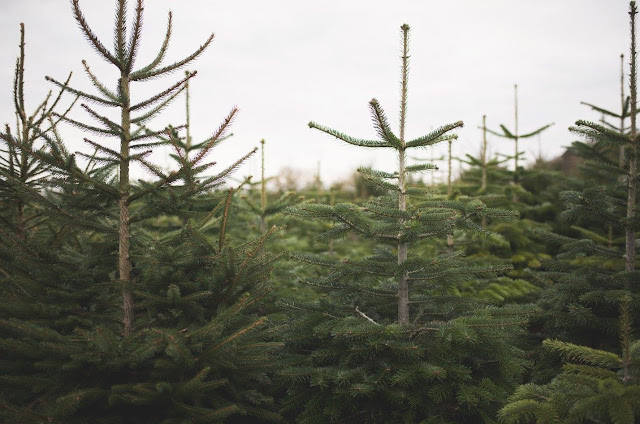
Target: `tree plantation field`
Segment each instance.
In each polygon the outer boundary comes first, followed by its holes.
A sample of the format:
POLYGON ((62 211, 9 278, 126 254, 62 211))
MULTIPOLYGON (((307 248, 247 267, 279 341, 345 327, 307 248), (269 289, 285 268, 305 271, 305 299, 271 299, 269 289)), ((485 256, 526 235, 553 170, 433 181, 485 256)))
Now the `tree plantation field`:
POLYGON ((636 3, 620 8, 619 25, 629 25, 629 41, 621 57, 615 109, 585 102, 561 156, 526 158, 525 150, 554 125, 551 121, 523 126, 518 84, 513 86, 513 115, 490 121, 479 112, 480 150, 455 148, 463 121, 443 122, 418 134, 407 131, 412 81, 422 76, 412 69, 411 26, 399 26, 399 50, 377 52, 398 63, 398 117, 374 97, 368 104, 374 136, 342 132, 328 121, 308 122, 309 131, 326 138, 325 150, 339 145, 384 154, 387 167, 360 166, 349 179, 326 184, 320 173, 303 184, 295 173, 271 174, 271 140, 260 140, 256 149, 239 150, 232 161, 217 161, 218 146, 233 143, 238 107, 230 107, 203 138, 193 133, 193 97, 203 76, 193 65, 215 43, 213 35, 197 41, 176 60, 166 58, 175 34, 171 12, 163 33, 143 30, 144 1, 113 0, 115 15, 112 39, 98 34, 79 0, 72 0, 70 9, 78 28, 78 41, 91 47, 95 56, 82 60, 85 76, 46 77, 52 92, 33 102, 25 69, 29 69, 29 29, 20 23, 13 80, 3 84, 12 93, 14 113, 0 132, 0 423, 194 424, 199 423, 591 423, 631 424, 640 419, 640 276, 637 269, 638 171, 636 3), (258 172, 244 178, 248 160, 262 164, 258 172), (110 74, 93 71, 96 58, 110 66, 110 74), (507 145, 510 153, 496 154, 495 143, 507 145), (170 105, 178 104, 187 115, 174 116, 170 105), (92 85, 88 90, 75 83, 81 77, 92 85), (158 91, 141 88, 151 80, 158 91))

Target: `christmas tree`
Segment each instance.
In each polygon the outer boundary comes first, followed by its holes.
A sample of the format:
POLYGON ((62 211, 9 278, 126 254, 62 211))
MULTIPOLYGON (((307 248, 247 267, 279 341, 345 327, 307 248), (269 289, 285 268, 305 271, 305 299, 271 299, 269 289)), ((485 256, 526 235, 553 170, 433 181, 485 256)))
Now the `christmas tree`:
MULTIPOLYGON (((560 354, 568 363, 546 384, 530 384, 521 386, 511 398, 509 403, 500 413, 507 422, 557 422, 634 423, 640 415, 640 390, 637 366, 639 342, 634 341, 632 324, 637 321, 638 295, 636 263, 637 199, 637 132, 636 123, 637 107, 635 22, 637 11, 636 2, 630 2, 631 45, 629 114, 631 119, 630 132, 613 130, 603 125, 587 121, 577 121, 572 130, 591 141, 624 150, 624 164, 591 161, 584 164, 604 171, 615 178, 608 178, 597 187, 588 187, 579 192, 567 192, 563 194, 567 207, 565 218, 570 219, 595 218, 624 233, 624 244, 607 246, 588 237, 580 239, 549 235, 549 239, 562 249, 556 260, 548 264, 546 277, 551 284, 543 295, 540 303, 546 315, 543 349, 560 354)), ((548 378, 548 370, 537 377, 540 381, 548 378)))
POLYGON ((358 139, 311 121, 309 126, 355 146, 388 149, 395 153, 399 168, 392 172, 361 168, 360 173, 372 184, 385 190, 386 195, 370 199, 362 205, 345 203, 333 205, 306 204, 289 209, 288 214, 304 219, 328 219, 336 224, 319 239, 339 238, 351 232, 377 243, 374 253, 362 258, 332 258, 321 255, 294 254, 300 261, 328 268, 330 272, 302 281, 326 293, 318 302, 310 304, 288 304, 294 315, 284 326, 283 333, 292 365, 281 373, 287 392, 283 412, 297 422, 437 422, 441 423, 488 422, 517 379, 523 365, 518 349, 508 343, 508 329, 523 323, 522 310, 493 308, 480 301, 456 296, 451 292, 457 283, 478 276, 496 276, 510 267, 503 266, 469 266, 459 252, 438 252, 438 245, 457 229, 487 234, 479 224, 484 216, 489 220, 515 218, 515 213, 488 208, 478 199, 453 200, 407 184, 408 175, 433 168, 431 164, 407 165, 407 152, 457 138, 451 131, 462 126, 462 121, 443 126, 422 137, 410 140, 404 135, 407 113, 409 25, 402 25, 400 130, 397 136, 391 129, 383 109, 375 99, 369 103, 379 140, 358 139))
MULTIPOLYGON (((270 288, 270 271, 276 256, 262 250, 273 230, 247 242, 234 243, 227 234, 234 190, 215 191, 254 150, 219 172, 208 174, 213 165, 205 158, 225 136, 237 111, 235 107, 207 141, 195 146, 179 135, 180 125, 150 131, 147 126, 182 90, 195 72, 146 100, 134 100, 134 83, 160 77, 189 64, 207 48, 214 35, 185 59, 162 66, 172 32, 171 15, 163 44, 152 63, 134 70, 141 34, 143 0, 137 0, 130 31, 127 24, 127 6, 125 0, 117 0, 113 52, 97 38, 84 17, 78 0, 71 2, 80 29, 100 56, 117 68, 119 75, 113 90, 100 81, 84 61, 85 70, 99 94, 76 90, 49 77, 50 82, 88 102, 109 108, 121 119, 115 120, 86 104, 81 105, 98 123, 94 126, 52 111, 52 117, 92 133, 116 139, 120 149, 85 138, 93 152, 69 153, 57 132, 35 131, 46 147, 37 148, 27 140, 5 133, 3 139, 9 146, 44 167, 47 190, 25 189, 35 206, 47 210, 52 225, 72 233, 57 244, 40 244, 36 253, 30 246, 16 243, 21 237, 2 238, 2 253, 20 248, 3 280, 2 296, 15 304, 2 310, 0 321, 0 345, 3 351, 1 417, 8 422, 123 423, 237 422, 278 421, 267 372, 276 362, 277 343, 268 341, 267 320, 256 312, 270 288), (170 146, 178 169, 166 172, 149 160, 150 148, 170 146), (134 164, 148 170, 156 180, 134 182, 130 175, 134 164), (183 225, 171 231, 157 231, 157 220, 177 217, 183 225), (52 303, 57 306, 27 317, 18 310, 32 303, 31 309, 52 303), (192 210, 186 205, 201 204, 204 197, 210 210, 192 210)), ((8 185, 17 186, 17 179, 11 176, 8 185)))

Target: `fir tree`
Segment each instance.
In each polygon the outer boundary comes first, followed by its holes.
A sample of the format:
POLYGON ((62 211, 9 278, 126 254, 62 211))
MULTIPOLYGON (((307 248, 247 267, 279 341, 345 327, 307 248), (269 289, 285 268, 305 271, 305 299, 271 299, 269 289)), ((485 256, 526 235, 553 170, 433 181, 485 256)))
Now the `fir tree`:
MULTIPOLYGON (((117 182, 111 186, 95 180, 78 170, 73 157, 66 158, 61 155, 51 157, 52 164, 64 169, 65 161, 69 158, 72 175, 96 186, 117 199, 119 209, 118 224, 118 278, 122 285, 122 302, 124 335, 130 334, 134 323, 135 307, 133 294, 130 289, 132 267, 130 250, 131 230, 131 217, 130 210, 132 203, 149 193, 178 179, 184 171, 165 174, 145 158, 152 152, 145 149, 164 143, 163 141, 145 142, 166 131, 147 132, 144 124, 153 118, 184 89, 186 83, 195 73, 189 75, 158 94, 137 103, 132 101, 132 83, 146 81, 166 75, 184 66, 199 56, 213 40, 213 34, 193 53, 184 59, 165 66, 160 65, 166 54, 171 34, 171 14, 163 44, 152 62, 137 70, 133 69, 138 52, 142 27, 143 2, 138 0, 131 30, 128 35, 126 1, 121 0, 117 2, 114 36, 114 51, 109 51, 97 37, 85 19, 78 0, 72 0, 73 12, 79 27, 91 45, 101 58, 112 64, 120 74, 115 90, 110 89, 93 74, 87 62, 83 61, 84 69, 100 95, 94 95, 73 89, 68 89, 84 100, 105 107, 114 108, 121 115, 118 123, 92 109, 88 104, 81 105, 97 122, 99 126, 93 126, 65 117, 63 121, 96 134, 119 139, 119 150, 113 149, 87 139, 84 140, 100 153, 99 159, 116 167, 118 174, 117 182), (133 163, 141 164, 160 179, 156 183, 140 190, 135 190, 130 181, 130 168, 133 163), (134 124, 139 126, 136 131, 134 124)), ((212 139, 202 155, 189 162, 191 167, 202 166, 201 160, 218 139, 212 139)), ((234 108, 219 130, 219 137, 230 123, 236 113, 234 108)), ((60 82, 47 76, 54 85, 63 86, 60 82)))
POLYGON ((509 139, 514 141, 514 155, 512 156, 514 163, 513 182, 518 184, 519 178, 519 169, 518 162, 524 153, 519 150, 519 140, 521 139, 533 137, 535 135, 539 134, 548 128, 554 123, 548 124, 530 133, 522 134, 519 133, 518 99, 518 87, 516 83, 514 86, 514 109, 515 113, 514 126, 514 130, 512 131, 502 124, 500 126, 502 132, 498 132, 490 130, 488 131, 497 136, 509 139))
MULTIPOLYGON (((20 33, 19 54, 16 63, 13 86, 13 101, 16 123, 14 130, 7 123, 4 133, 0 133, 0 139, 3 143, 0 152, 0 202, 3 206, 0 216, 0 221, 5 230, 15 234, 22 239, 26 239, 30 231, 42 223, 43 215, 29 206, 28 196, 24 192, 26 188, 33 190, 40 190, 44 188, 47 172, 46 165, 24 151, 17 148, 11 141, 15 139, 18 143, 23 144, 34 150, 38 149, 42 139, 41 134, 52 134, 61 118, 54 120, 52 113, 61 100, 71 76, 65 81, 57 95, 53 97, 51 91, 31 114, 27 110, 25 104, 25 37, 24 24, 20 23, 20 33)), ((73 106, 73 102, 61 116, 66 116, 73 106)))
POLYGON ((572 130, 588 139, 615 148, 624 148, 624 165, 621 169, 617 163, 587 162, 586 166, 593 166, 616 176, 595 189, 586 188, 580 192, 565 192, 566 218, 594 217, 625 232, 625 243, 620 246, 603 246, 590 238, 576 239, 549 235, 550 239, 562 247, 563 253, 547 266, 549 270, 547 277, 553 284, 545 292, 541 302, 542 309, 547 311, 545 333, 549 338, 542 343, 544 348, 559 353, 567 360, 579 364, 568 364, 546 385, 531 384, 520 387, 500 414, 509 422, 558 422, 633 423, 640 415, 640 390, 637 379, 638 342, 633 341, 631 324, 637 316, 638 304, 637 272, 635 268, 637 217, 637 170, 636 165, 637 143, 636 121, 637 109, 635 20, 637 13, 636 3, 631 1, 629 10, 631 33, 630 87, 630 106, 631 128, 628 134, 620 133, 603 125, 587 121, 577 121, 572 130), (620 191, 625 192, 624 201, 620 202, 620 191))
MULTIPOLYGON (((542 278, 557 282, 544 293, 541 305, 552 314, 546 325, 548 335, 570 342, 603 349, 615 349, 617 345, 617 333, 618 299, 622 289, 638 294, 632 282, 635 277, 635 233, 637 229, 636 208, 637 201, 635 145, 635 55, 635 40, 632 39, 632 46, 629 113, 632 127, 627 135, 601 124, 588 121, 577 121, 572 130, 590 141, 592 146, 601 145, 616 153, 608 161, 589 156, 584 168, 590 168, 604 176, 580 191, 568 191, 561 194, 566 207, 562 216, 566 221, 583 226, 574 228, 582 238, 576 238, 551 234, 546 235, 547 240, 556 248, 561 250, 558 260, 548 264, 550 273, 542 278), (625 165, 620 169, 617 159, 617 150, 622 147, 625 151, 625 165), (608 229, 614 234, 620 234, 620 241, 609 238, 608 229)), ((637 298, 633 295, 631 309, 635 320, 637 298)))
POLYGON ((3 351, 0 417, 8 422, 121 423, 249 422, 277 421, 267 371, 277 362, 274 353, 278 345, 266 339, 267 320, 256 313, 269 289, 270 272, 277 255, 265 253, 263 247, 275 229, 245 243, 233 243, 227 234, 234 191, 213 192, 253 151, 213 176, 205 173, 213 165, 204 159, 224 137, 238 109, 234 108, 214 134, 199 146, 179 135, 179 126, 151 132, 145 125, 182 91, 193 72, 163 92, 137 103, 132 100, 131 83, 161 76, 186 65, 208 47, 213 36, 186 59, 162 67, 171 34, 171 16, 163 45, 152 63, 134 72, 133 67, 140 40, 143 3, 137 0, 132 27, 127 43, 126 1, 117 0, 114 51, 109 51, 94 35, 75 0, 72 9, 82 31, 98 53, 120 71, 116 90, 110 90, 83 64, 99 95, 81 92, 49 78, 52 82, 85 100, 115 109, 121 118, 118 123, 85 104, 84 108, 100 125, 92 126, 62 115, 51 115, 85 130, 118 139, 120 150, 87 139, 95 153, 69 153, 57 133, 37 132, 47 146, 41 150, 7 133, 4 138, 12 147, 46 166, 49 192, 29 190, 34 203, 46 210, 57 227, 72 222, 74 242, 40 246, 49 256, 18 243, 21 238, 1 239, 2 254, 17 246, 20 253, 5 276, 0 294, 16 303, 3 309, 0 318, 0 347, 3 351), (165 172, 147 160, 149 147, 171 145, 178 170, 165 172), (158 232, 152 222, 174 216, 185 218, 178 230, 158 232), (129 171, 134 162, 156 175, 156 181, 131 181, 129 171), (31 310, 50 301, 57 305, 29 317, 17 312, 25 305, 34 304, 31 310), (210 210, 190 210, 184 207, 205 197, 210 210), (85 157, 88 165, 80 168, 80 157, 85 157))
POLYGON ((509 159, 496 156, 489 158, 487 134, 488 130, 486 126, 486 115, 483 115, 483 123, 481 128, 483 133, 482 141, 479 155, 475 156, 466 153, 464 158, 458 158, 458 161, 471 167, 474 172, 471 174, 468 170, 463 174, 460 183, 473 189, 480 195, 501 193, 501 189, 504 185, 504 176, 501 170, 501 165, 509 159))
MULTIPOLYGON (((620 112, 613 112, 607 109, 585 102, 581 103, 588 106, 594 111, 599 113, 603 116, 600 121, 603 125, 612 130, 627 135, 631 132, 631 127, 627 124, 627 120, 630 116, 630 97, 625 94, 624 71, 624 54, 620 54, 621 67, 620 72, 620 112), (611 123, 607 121, 606 117, 614 118, 620 121, 617 123, 611 123)), ((624 148, 619 148, 617 154, 618 163, 619 167, 623 168, 625 164, 624 152, 624 148)), ((590 150, 585 144, 580 142, 573 142, 574 149, 587 147, 585 150, 581 150, 582 153, 590 150)), ((590 146, 592 147, 597 150, 597 146, 590 146)))
POLYGON ((369 103, 379 140, 358 139, 313 122, 308 125, 355 146, 391 149, 397 156, 398 170, 391 172, 360 168, 360 173, 372 184, 384 189, 387 195, 370 199, 361 206, 345 203, 333 206, 308 204, 289 209, 289 214, 305 219, 327 219, 335 222, 335 226, 319 238, 326 240, 354 233, 379 245, 373 254, 362 259, 334 259, 319 255, 293 255, 304 262, 329 268, 329 274, 303 280, 328 294, 315 304, 288 304, 296 314, 283 330, 292 365, 281 373, 289 394, 284 403, 284 413, 299 422, 436 422, 440 423, 491 422, 494 412, 517 378, 522 362, 517 349, 509 344, 504 328, 522 323, 521 311, 501 310, 484 306, 479 309, 476 301, 453 296, 451 290, 458 282, 477 276, 496 276, 508 268, 504 266, 470 267, 461 257, 461 252, 439 254, 431 242, 442 241, 457 228, 484 233, 478 222, 484 215, 490 219, 513 218, 512 212, 487 208, 476 199, 453 200, 431 195, 425 189, 407 186, 409 174, 434 168, 431 164, 411 165, 406 164, 408 151, 455 139, 453 130, 462 126, 462 122, 445 125, 422 137, 410 140, 405 135, 408 87, 408 47, 409 25, 402 25, 400 128, 398 135, 393 133, 383 110, 375 99, 369 103))
POLYGON ((268 178, 265 178, 265 146, 266 142, 263 138, 261 141, 261 167, 260 190, 260 199, 259 206, 255 204, 253 200, 248 195, 242 198, 251 211, 258 217, 259 229, 261 233, 267 232, 267 218, 280 213, 286 208, 295 204, 299 201, 295 192, 290 191, 283 194, 273 202, 268 203, 268 197, 267 184, 268 178))

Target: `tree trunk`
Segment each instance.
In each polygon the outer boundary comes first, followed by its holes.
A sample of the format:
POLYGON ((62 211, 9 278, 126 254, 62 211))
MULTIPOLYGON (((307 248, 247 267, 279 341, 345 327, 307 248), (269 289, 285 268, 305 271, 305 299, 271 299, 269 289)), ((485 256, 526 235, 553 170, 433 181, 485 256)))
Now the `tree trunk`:
POLYGON ((637 150, 637 143, 636 136, 637 132, 636 123, 637 102, 636 69, 635 18, 637 11, 634 3, 630 12, 631 18, 631 43, 630 96, 630 108, 631 128, 629 152, 628 193, 627 206, 627 217, 629 222, 626 226, 626 240, 625 267, 628 272, 634 271, 635 267, 635 230, 633 226, 636 214, 636 194, 637 162, 636 158, 637 150))
MULTIPOLYGON (((405 126, 407 107, 408 62, 408 37, 409 25, 402 25, 403 35, 402 75, 401 92, 400 129, 400 139, 402 146, 398 151, 399 166, 398 171, 399 190, 398 199, 398 207, 400 211, 406 211, 406 186, 405 169, 406 153, 404 149, 405 141, 405 126)), ((408 275, 404 271, 400 276, 398 283, 398 323, 402 325, 408 325, 410 321, 408 275)), ((402 229, 401 227, 398 237, 398 245, 397 249, 398 265, 402 265, 408 259, 408 247, 406 242, 401 241, 402 229)), ((403 218, 400 222, 401 226, 405 223, 403 218)))
POLYGON ((118 271, 120 280, 124 287, 122 291, 123 299, 123 332, 125 336, 131 334, 134 321, 134 303, 133 294, 130 289, 131 281, 130 236, 130 223, 129 204, 128 202, 130 194, 129 175, 129 149, 131 136, 130 131, 131 120, 130 115, 130 83, 128 75, 122 74, 120 81, 120 93, 123 101, 123 105, 121 113, 121 121, 122 131, 120 152, 121 156, 119 182, 119 189, 120 193, 119 202, 119 226, 118 271))

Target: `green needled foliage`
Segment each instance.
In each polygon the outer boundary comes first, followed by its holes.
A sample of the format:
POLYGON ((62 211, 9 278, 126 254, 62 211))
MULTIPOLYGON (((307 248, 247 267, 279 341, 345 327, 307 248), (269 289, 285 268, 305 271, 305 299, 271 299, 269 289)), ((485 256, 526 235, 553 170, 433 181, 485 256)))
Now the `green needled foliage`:
MULTIPOLYGON (((615 349, 617 345, 617 329, 618 303, 621 294, 628 290, 632 292, 632 314, 638 318, 638 289, 634 283, 637 278, 635 267, 635 233, 638 228, 637 209, 635 118, 632 118, 631 132, 621 132, 593 122, 580 120, 570 129, 588 140, 581 145, 590 149, 573 150, 585 154, 584 169, 593 169, 589 183, 584 189, 564 192, 561 197, 567 207, 562 217, 571 224, 576 224, 573 228, 577 238, 550 234, 543 236, 562 252, 557 261, 548 264, 549 274, 540 276, 556 282, 544 295, 541 304, 551 315, 546 325, 550 336, 559 337, 570 342, 608 349, 615 349), (612 148, 607 162, 594 160, 593 152, 603 147, 612 148), (617 151, 622 147, 625 151, 625 162, 621 168, 617 162, 617 151)), ((629 116, 636 117, 635 94, 635 57, 631 58, 631 91, 629 116)), ((635 43, 632 38, 632 55, 635 50, 635 43)))
MULTIPOLYGON (((576 422, 630 424, 640 418, 640 390, 637 364, 640 344, 632 338, 632 322, 637 322, 639 306, 638 273, 635 268, 637 217, 636 120, 637 108, 635 23, 637 10, 635 2, 631 2, 629 11, 631 31, 630 94, 629 114, 631 118, 631 132, 611 130, 603 125, 578 120, 572 130, 593 142, 624 149, 624 164, 620 169, 614 161, 608 178, 600 181, 601 185, 563 194, 568 209, 564 216, 570 220, 584 218, 603 223, 624 234, 624 242, 611 245, 604 236, 580 228, 581 239, 549 234, 547 238, 561 248, 561 252, 553 262, 546 264, 546 273, 540 275, 550 283, 539 304, 544 312, 542 327, 547 340, 543 341, 543 349, 558 354, 568 362, 547 385, 531 384, 519 387, 500 414, 506 422, 529 423, 572 423, 576 422)), ((537 379, 548 381, 549 368, 537 379)), ((599 166, 587 161, 586 166, 599 166)))
MULTIPOLYGON (((78 0, 72 0, 74 17, 85 37, 100 57, 113 65, 120 73, 115 89, 111 89, 94 75, 86 61, 82 61, 86 72, 99 94, 95 95, 71 88, 68 90, 88 102, 81 105, 96 122, 97 126, 91 125, 66 117, 62 121, 97 135, 116 138, 119 142, 119 150, 88 139, 84 141, 96 150, 97 155, 78 154, 117 168, 117 183, 111 184, 99 181, 78 169, 74 158, 59 154, 54 154, 46 158, 50 165, 64 171, 88 184, 93 184, 117 201, 119 210, 118 223, 118 278, 122 286, 122 301, 124 334, 129 335, 133 330, 135 311, 135 303, 132 291, 131 232, 131 208, 133 203, 153 191, 170 184, 194 169, 204 170, 212 164, 202 164, 205 155, 224 134, 236 112, 234 108, 218 131, 199 155, 184 164, 181 170, 166 174, 146 159, 153 146, 164 144, 166 140, 148 142, 167 131, 149 131, 144 124, 153 118, 185 88, 185 84, 195 73, 190 74, 163 91, 142 101, 133 101, 132 83, 161 77, 184 66, 199 56, 213 40, 213 34, 193 53, 184 59, 167 66, 161 66, 168 47, 171 31, 171 14, 164 41, 154 60, 147 66, 134 70, 139 47, 142 26, 143 0, 137 0, 132 26, 128 32, 126 16, 127 10, 126 0, 117 0, 113 51, 108 50, 93 32, 83 14, 78 0), (130 180, 130 169, 132 164, 139 164, 159 179, 141 190, 134 190, 130 180), (93 109, 88 103, 114 108, 121 115, 118 123, 93 109)), ((63 86, 57 80, 47 77, 54 85, 63 86)))
MULTIPOLYGON (((44 120, 40 121, 41 110, 20 129, 28 129, 28 136, 15 136, 8 130, 1 136, 9 152, 7 169, 18 158, 25 157, 39 171, 38 180, 22 180, 19 172, 1 174, 2 186, 12 189, 10 202, 20 198, 31 209, 42 212, 55 237, 34 239, 35 229, 3 226, 0 241, 0 299, 0 421, 18 423, 146 423, 279 422, 267 372, 276 364, 279 344, 269 340, 267 319, 258 313, 270 288, 270 273, 277 254, 265 253, 263 247, 276 229, 248 241, 234 242, 226 230, 235 216, 231 207, 235 190, 215 191, 255 150, 218 172, 210 174, 213 164, 205 161, 208 154, 225 136, 238 109, 234 108, 219 127, 204 143, 194 144, 179 135, 179 126, 150 131, 146 124, 182 91, 195 72, 163 91, 143 101, 133 100, 132 83, 162 76, 193 61, 212 41, 212 36, 188 58, 162 67, 171 32, 171 18, 161 50, 150 64, 138 69, 134 67, 140 39, 143 3, 137 0, 131 30, 127 32, 127 6, 124 0, 116 1, 116 24, 113 50, 109 50, 93 34, 82 13, 77 0, 72 0, 73 11, 80 28, 99 55, 118 69, 120 75, 113 90, 99 80, 83 62, 98 94, 94 96, 49 79, 81 99, 116 110, 121 119, 116 122, 84 103, 83 107, 98 123, 93 126, 46 108, 44 120), (69 153, 54 126, 58 120, 96 134, 112 137, 120 148, 86 139, 93 153, 69 153), (150 148, 169 145, 177 170, 166 172, 148 160, 150 148), (151 172, 155 180, 133 182, 129 174, 133 163, 151 172), (167 231, 160 223, 177 218, 181 225, 167 231), (47 121, 53 128, 32 125, 47 121)), ((22 53, 17 76, 16 104, 22 109, 22 53)))
POLYGON ((319 240, 341 239, 350 233, 375 244, 375 251, 362 258, 352 257, 337 258, 326 255, 294 254, 293 258, 328 271, 300 281, 316 288, 323 296, 315 303, 289 302, 284 305, 294 316, 283 325, 282 333, 292 365, 279 374, 287 393, 282 409, 286 418, 303 423, 348 422, 390 423, 401 422, 467 423, 488 422, 518 379, 523 364, 519 350, 508 343, 510 331, 524 323, 523 308, 495 308, 488 302, 458 296, 453 292, 457 284, 475 278, 496 278, 511 267, 502 265, 469 265, 460 252, 439 252, 438 245, 457 229, 472 233, 490 235, 479 223, 484 216, 490 221, 516 218, 516 213, 486 207, 481 201, 472 198, 452 199, 408 184, 410 174, 433 168, 429 164, 412 166, 407 163, 407 151, 455 139, 451 131, 462 126, 462 121, 443 126, 422 137, 410 140, 405 136, 408 90, 408 24, 401 27, 402 47, 400 129, 397 134, 392 131, 384 111, 375 99, 370 102, 370 110, 380 140, 357 139, 313 122, 308 125, 348 143, 363 147, 386 148, 393 152, 399 168, 391 172, 360 167, 359 172, 372 185, 384 190, 384 195, 369 199, 362 204, 338 203, 334 205, 306 204, 288 209, 287 213, 300 219, 327 220, 335 224, 319 240))
MULTIPOLYGON (((5 125, 4 131, 0 133, 0 228, 24 240, 38 232, 39 227, 45 226, 46 218, 43 212, 34 208, 29 199, 31 193, 41 191, 46 185, 47 165, 15 145, 23 145, 32 150, 42 149, 43 139, 41 134, 53 135, 61 118, 54 118, 54 111, 59 104, 70 80, 71 74, 56 95, 50 92, 32 112, 28 112, 25 105, 25 36, 24 24, 20 24, 20 32, 19 55, 16 62, 13 85, 13 102, 15 114, 15 128, 12 130, 9 124, 5 125)), ((60 116, 64 118, 69 113, 75 101, 60 116)))
POLYGON ((640 415, 640 370, 637 365, 640 358, 640 341, 631 342, 630 338, 631 326, 629 308, 629 299, 624 299, 620 309, 620 354, 551 339, 543 341, 543 348, 561 356, 568 362, 563 365, 562 371, 547 385, 528 384, 520 386, 510 398, 508 405, 501 410, 499 415, 505 423, 574 423, 578 422, 595 423, 633 424, 640 415))

